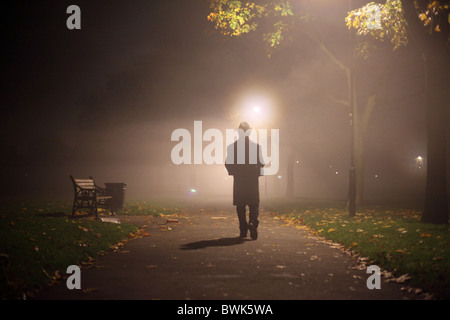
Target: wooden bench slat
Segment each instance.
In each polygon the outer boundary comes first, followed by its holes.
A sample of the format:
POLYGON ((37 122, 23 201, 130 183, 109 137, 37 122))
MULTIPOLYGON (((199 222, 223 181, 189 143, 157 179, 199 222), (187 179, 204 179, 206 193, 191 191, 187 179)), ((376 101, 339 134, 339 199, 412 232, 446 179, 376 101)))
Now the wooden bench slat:
POLYGON ((89 183, 94 184, 94 181, 90 179, 74 179, 74 180, 77 184, 80 183, 89 183))

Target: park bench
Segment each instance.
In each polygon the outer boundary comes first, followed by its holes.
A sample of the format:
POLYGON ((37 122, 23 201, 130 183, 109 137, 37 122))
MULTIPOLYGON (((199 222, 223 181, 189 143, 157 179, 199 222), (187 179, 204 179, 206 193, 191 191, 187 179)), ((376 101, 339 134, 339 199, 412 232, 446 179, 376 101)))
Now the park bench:
POLYGON ((95 214, 95 215, 98 220, 98 207, 108 208, 108 203, 112 201, 113 196, 109 194, 108 189, 97 186, 92 178, 86 179, 77 179, 70 175, 70 178, 73 184, 74 190, 74 198, 72 212, 72 217, 75 217, 75 212, 84 209, 89 209, 89 215, 95 214))

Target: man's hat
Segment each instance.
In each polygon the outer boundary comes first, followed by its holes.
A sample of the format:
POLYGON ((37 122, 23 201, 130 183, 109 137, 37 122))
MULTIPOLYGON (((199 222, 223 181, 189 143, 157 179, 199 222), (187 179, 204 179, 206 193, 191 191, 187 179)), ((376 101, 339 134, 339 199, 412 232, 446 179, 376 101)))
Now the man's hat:
POLYGON ((241 129, 245 132, 250 129, 251 129, 250 125, 246 122, 241 122, 239 126, 239 129, 241 129))

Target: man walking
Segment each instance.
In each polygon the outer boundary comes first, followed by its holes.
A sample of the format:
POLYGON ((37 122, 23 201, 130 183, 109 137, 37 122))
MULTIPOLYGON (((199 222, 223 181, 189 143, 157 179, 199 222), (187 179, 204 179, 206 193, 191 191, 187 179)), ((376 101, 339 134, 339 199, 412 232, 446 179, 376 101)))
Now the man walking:
POLYGON ((249 137, 251 129, 247 122, 242 122, 238 128, 239 137, 237 141, 227 147, 227 156, 225 164, 228 174, 234 176, 233 191, 233 205, 235 205, 239 221, 240 237, 245 238, 250 230, 250 237, 255 241, 258 236, 257 228, 259 223, 258 219, 259 211, 259 178, 262 174, 262 168, 264 164, 262 157, 260 145, 250 140, 249 137), (246 215, 246 207, 249 206, 249 219, 247 223, 246 215))

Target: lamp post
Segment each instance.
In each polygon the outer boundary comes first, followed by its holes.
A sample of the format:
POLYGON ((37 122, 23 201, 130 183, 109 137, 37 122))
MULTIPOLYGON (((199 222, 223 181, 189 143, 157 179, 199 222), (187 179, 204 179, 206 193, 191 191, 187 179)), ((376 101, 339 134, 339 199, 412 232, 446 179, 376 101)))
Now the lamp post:
MULTIPOLYGON (((251 111, 252 109, 252 120, 257 120, 259 123, 260 125, 261 119, 261 115, 262 110, 261 107, 257 104, 253 106, 252 105, 251 111)), ((266 197, 268 194, 268 178, 266 177, 264 177, 264 190, 266 197)))
MULTIPOLYGON (((243 109, 244 117, 247 118, 253 128, 260 128, 264 127, 268 128, 270 121, 271 114, 271 110, 273 107, 273 102, 272 98, 264 93, 255 92, 252 94, 247 95, 243 102, 243 109)), ((264 175, 264 192, 267 197, 268 194, 268 188, 269 176, 264 175)), ((271 132, 268 129, 268 139, 270 139, 271 132)))
MULTIPOLYGON (((349 100, 350 110, 349 114, 350 128, 350 158, 349 179, 348 202, 348 210, 350 216, 355 216, 356 210, 356 181, 355 158, 355 131, 356 129, 355 122, 357 115, 355 114, 354 93, 354 38, 353 33, 350 33, 350 60, 349 83, 349 100)), ((349 0, 349 11, 353 10, 352 9, 352 0, 349 0)))

